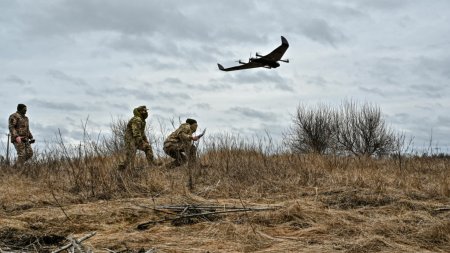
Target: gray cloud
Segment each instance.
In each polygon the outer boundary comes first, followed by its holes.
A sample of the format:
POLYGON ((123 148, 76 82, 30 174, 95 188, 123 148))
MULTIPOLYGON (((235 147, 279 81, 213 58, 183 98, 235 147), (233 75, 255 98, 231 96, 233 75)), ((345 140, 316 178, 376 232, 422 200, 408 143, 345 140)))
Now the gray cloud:
POLYGON ((450 80, 450 57, 448 56, 444 56, 446 57, 440 58, 420 57, 417 61, 417 66, 413 69, 414 73, 418 73, 423 75, 427 78, 433 80, 436 75, 443 78, 447 80, 450 80))
POLYGON ((49 70, 48 73, 51 77, 57 80, 64 81, 69 83, 74 84, 77 86, 88 86, 88 84, 83 79, 75 77, 70 76, 61 71, 57 70, 49 70))
POLYGON ((113 87, 111 88, 106 88, 94 90, 86 90, 86 94, 90 96, 97 97, 102 97, 106 95, 110 95, 108 96, 114 95, 114 96, 123 98, 126 97, 132 97, 143 100, 149 100, 154 99, 156 98, 155 94, 151 93, 152 92, 145 90, 147 89, 137 89, 123 88, 121 87, 117 88, 113 87))
POLYGON ((217 81, 224 83, 245 84, 255 84, 259 85, 268 84, 272 84, 274 88, 284 91, 293 91, 292 85, 293 83, 292 81, 286 78, 281 77, 277 72, 272 71, 268 71, 248 72, 238 73, 231 75, 227 75, 220 80, 217 81))
POLYGON ((152 111, 160 112, 164 114, 168 114, 167 113, 174 115, 172 114, 175 114, 175 110, 173 108, 167 107, 157 106, 153 106, 149 109, 152 111))
POLYGON ((385 96, 385 91, 384 93, 381 89, 377 88, 368 88, 360 86, 359 89, 364 92, 367 93, 375 94, 383 97, 385 96))
POLYGON ((43 108, 60 111, 80 111, 84 109, 84 107, 79 106, 75 104, 66 102, 52 102, 44 100, 38 99, 31 99, 28 103, 30 107, 39 108, 43 108))
POLYGON ((310 19, 308 20, 302 20, 298 25, 301 32, 307 37, 317 42, 330 45, 334 47, 338 44, 347 40, 347 36, 337 28, 330 25, 325 20, 321 19, 310 19))
POLYGON ((425 96, 431 98, 439 98, 443 97, 445 93, 446 87, 439 85, 427 84, 424 84, 420 85, 412 85, 408 87, 410 87, 412 92, 414 92, 418 93, 422 96, 425 96))
POLYGON ((210 104, 208 103, 196 103, 198 104, 194 104, 193 107, 205 110, 211 110, 212 108, 210 104))
POLYGON ((437 120, 438 124, 438 125, 447 127, 448 129, 450 126, 450 117, 448 116, 438 116, 437 120))
POLYGON ((263 120, 268 120, 273 121, 271 120, 276 120, 277 116, 275 113, 262 111, 253 109, 248 107, 232 107, 226 112, 236 114, 246 117, 258 119, 263 120))
POLYGON ((9 76, 4 79, 5 81, 6 82, 16 84, 23 85, 27 84, 27 82, 21 78, 15 75, 11 75, 9 76))
POLYGON ((228 90, 232 88, 230 85, 217 83, 212 83, 210 84, 199 84, 195 85, 191 84, 188 84, 184 87, 191 89, 199 91, 208 92, 212 92, 223 91, 228 90))
POLYGON ((158 95, 159 98, 170 99, 176 98, 185 100, 187 99, 191 99, 191 96, 186 93, 178 92, 159 92, 158 95))

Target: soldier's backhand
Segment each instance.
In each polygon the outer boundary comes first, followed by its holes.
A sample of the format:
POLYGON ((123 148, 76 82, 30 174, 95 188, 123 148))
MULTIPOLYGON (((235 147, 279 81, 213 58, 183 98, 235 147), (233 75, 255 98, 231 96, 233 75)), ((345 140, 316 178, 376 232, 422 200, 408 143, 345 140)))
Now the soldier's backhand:
POLYGON ((16 143, 20 144, 21 143, 22 143, 21 137, 19 136, 15 138, 16 143))

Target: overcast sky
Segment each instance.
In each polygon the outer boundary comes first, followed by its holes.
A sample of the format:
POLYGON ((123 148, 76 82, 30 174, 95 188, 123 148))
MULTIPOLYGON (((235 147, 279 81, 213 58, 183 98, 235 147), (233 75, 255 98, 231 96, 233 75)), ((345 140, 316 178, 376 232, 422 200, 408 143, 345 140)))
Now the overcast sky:
POLYGON ((194 118, 211 132, 240 133, 247 136, 269 133, 278 141, 290 124, 292 116, 300 102, 312 106, 322 103, 337 105, 346 98, 380 105, 389 126, 414 137, 415 146, 426 146, 431 137, 436 144, 447 151, 450 144, 450 87, 450 1, 396 0, 326 0, 243 1, 239 0, 217 1, 207 0, 189 1, 47 0, 33 0, 25 1, 1 0, 0 5, 0 116, 4 123, 0 125, 0 132, 4 143, 8 116, 15 111, 18 103, 28 104, 32 130, 37 140, 50 140, 60 128, 66 138, 73 141, 82 139, 81 122, 89 118, 89 128, 94 132, 108 132, 111 119, 129 119, 133 108, 143 104, 150 107, 150 123, 157 127, 157 119, 167 125, 170 118, 194 118), (276 69, 255 69, 233 72, 218 71, 217 62, 227 67, 235 65, 236 60, 247 60, 250 54, 266 54, 281 44, 280 35, 285 36, 291 45, 284 56, 291 62, 276 69))

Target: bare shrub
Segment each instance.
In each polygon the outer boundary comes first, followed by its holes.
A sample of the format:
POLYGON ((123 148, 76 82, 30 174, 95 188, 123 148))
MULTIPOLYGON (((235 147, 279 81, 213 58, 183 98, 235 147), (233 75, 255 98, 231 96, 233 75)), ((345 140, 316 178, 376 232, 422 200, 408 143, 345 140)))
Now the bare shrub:
POLYGON ((358 103, 350 101, 344 101, 340 108, 336 110, 326 105, 321 104, 315 107, 308 107, 301 105, 297 108, 297 112, 293 119, 293 124, 285 135, 285 143, 294 153, 341 154, 350 154, 358 156, 371 156, 376 155, 381 156, 402 150, 402 146, 405 142, 396 138, 405 138, 401 135, 396 135, 393 130, 388 127, 382 117, 380 108, 370 103, 366 103, 361 106, 358 103))
POLYGON ((339 148, 340 149, 358 156, 362 155, 367 156, 378 155, 380 156, 385 155, 396 150, 396 146, 400 142, 396 142, 394 131, 387 127, 385 122, 382 118, 381 111, 379 107, 369 103, 366 103, 360 106, 356 102, 350 101, 345 101, 342 105, 335 123, 336 125, 336 143, 339 148))
POLYGON ((302 153, 314 153, 323 154, 328 152, 333 147, 335 131, 333 129, 333 123, 336 116, 334 111, 331 107, 324 105, 320 105, 315 108, 308 108, 304 105, 300 105, 297 109, 296 114, 293 119, 293 125, 285 136, 286 143, 293 152, 302 153))

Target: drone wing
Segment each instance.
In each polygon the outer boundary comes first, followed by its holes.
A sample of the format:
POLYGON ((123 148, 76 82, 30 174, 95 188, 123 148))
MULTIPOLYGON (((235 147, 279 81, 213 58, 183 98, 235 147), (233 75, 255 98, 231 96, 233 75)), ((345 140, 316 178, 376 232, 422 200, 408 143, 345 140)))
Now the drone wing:
POLYGON ((261 67, 265 66, 264 65, 260 63, 256 62, 250 62, 245 64, 244 64, 228 68, 224 68, 221 64, 218 64, 218 68, 223 71, 232 71, 246 69, 261 67))
POLYGON ((283 56, 287 49, 288 49, 289 45, 288 41, 282 36, 281 37, 282 44, 270 53, 268 55, 261 57, 272 61, 279 61, 283 56))

